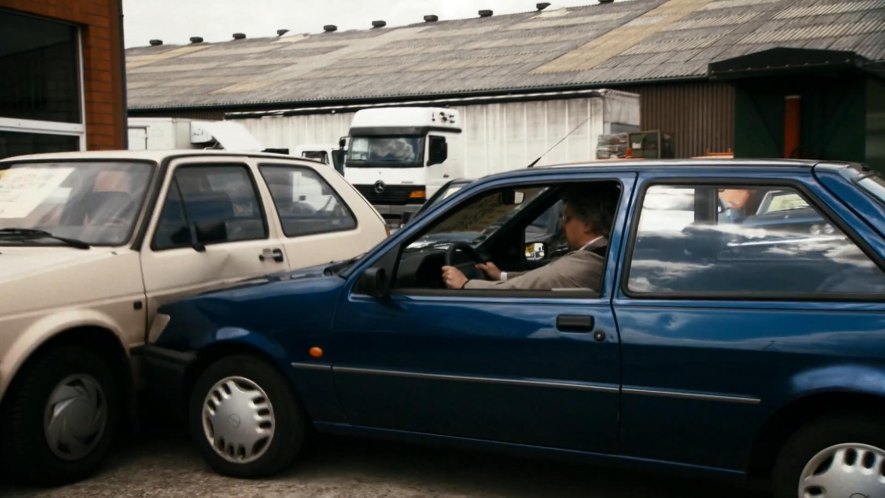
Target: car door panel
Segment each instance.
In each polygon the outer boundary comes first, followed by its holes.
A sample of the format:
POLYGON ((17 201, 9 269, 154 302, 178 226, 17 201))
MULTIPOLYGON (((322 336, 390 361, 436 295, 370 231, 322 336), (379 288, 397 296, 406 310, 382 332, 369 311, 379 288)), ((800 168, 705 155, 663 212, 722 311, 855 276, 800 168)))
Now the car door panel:
MULTIPOLYGON (((869 313, 869 305, 834 304, 823 309, 807 303, 688 303, 677 301, 657 301, 645 303, 620 299, 615 302, 621 334, 624 378, 622 408, 622 440, 624 453, 633 456, 741 470, 746 464, 750 448, 763 424, 781 406, 772 401, 799 397, 801 390, 798 386, 770 379, 798 379, 807 369, 820 366, 822 358, 832 365, 840 365, 840 356, 863 355, 862 351, 840 351, 840 338, 874 333, 885 328, 884 305, 876 305, 881 314, 869 313)), ((871 359, 885 344, 871 345, 871 359)))
MULTIPOLYGON (((617 252, 635 177, 634 173, 604 176, 602 180, 619 182, 622 198, 614 217, 611 250, 606 261, 601 296, 571 291, 528 292, 522 291, 438 291, 414 292, 403 288, 382 299, 351 291, 342 296, 332 328, 335 353, 332 371, 350 424, 396 430, 606 453, 616 452, 620 377, 618 333, 610 301, 617 252)), ((575 181, 593 181, 597 178, 579 177, 575 181)))
POLYGON ((617 335, 609 304, 601 299, 531 300, 520 298, 490 300, 480 298, 395 296, 385 302, 357 294, 341 307, 335 327, 335 380, 350 422, 354 425, 596 451, 613 451, 617 418, 618 382, 617 335), (564 332, 557 329, 556 316, 577 315, 594 318, 594 328, 585 332, 564 332), (604 336, 601 341, 594 337, 597 332, 604 336))
MULTIPOLYGON (((173 162, 162 189, 160 199, 155 208, 146 240, 150 241, 142 251, 142 268, 150 317, 160 305, 186 295, 218 288, 246 278, 288 269, 284 258, 276 257, 275 251, 282 255, 282 245, 272 237, 272 232, 264 231, 267 235, 245 240, 221 241, 217 243, 207 243, 201 248, 181 244, 182 237, 189 238, 189 234, 185 232, 172 234, 163 232, 163 226, 168 226, 168 210, 164 215, 164 208, 176 210, 181 203, 180 196, 176 202, 174 197, 180 194, 172 181, 178 171, 187 168, 192 171, 215 166, 235 168, 239 171, 247 171, 252 183, 236 187, 255 192, 255 205, 249 209, 262 209, 261 215, 266 219, 262 198, 255 189, 254 174, 250 166, 242 161, 216 160, 206 166, 206 159, 173 162), (171 245, 175 239, 177 246, 162 248, 155 247, 158 239, 171 245)), ((221 202, 215 197, 203 196, 185 197, 185 203, 190 202, 190 217, 194 223, 199 224, 201 219, 216 216, 221 208, 229 210, 232 216, 236 216, 236 210, 241 208, 229 200, 221 202)), ((233 220, 227 225, 247 237, 254 237, 254 220, 233 220)))
MULTIPOLYGON (((664 247, 666 236, 654 243, 640 227, 635 244, 655 244, 654 252, 626 251, 626 258, 660 263, 642 269, 649 277, 637 278, 631 267, 613 302, 621 334, 623 378, 621 424, 622 451, 626 456, 745 471, 751 450, 766 422, 792 400, 824 392, 820 368, 834 368, 860 375, 864 365, 856 360, 867 355, 872 363, 885 344, 869 343, 869 351, 856 350, 858 336, 876 340, 876 332, 885 329, 884 304, 875 298, 877 286, 885 282, 874 264, 838 232, 818 234, 788 224, 765 226, 745 221, 728 222, 721 231, 731 235, 716 251, 700 250, 690 226, 674 233, 672 247, 664 247), (654 286, 657 280, 670 288, 645 294, 628 285, 654 286), (807 375, 818 375, 818 383, 800 380, 807 375), (664 273, 677 276, 668 280, 659 279, 664 273), (747 232, 755 238, 742 239, 747 232)), ((799 182, 770 187, 798 191, 825 217, 827 206, 840 207, 815 185, 801 186, 799 182)), ((693 185, 702 186, 723 180, 696 178, 693 185)), ((763 180, 746 178, 746 185, 769 187, 763 180)), ((648 179, 643 179, 636 189, 643 190, 648 179)))

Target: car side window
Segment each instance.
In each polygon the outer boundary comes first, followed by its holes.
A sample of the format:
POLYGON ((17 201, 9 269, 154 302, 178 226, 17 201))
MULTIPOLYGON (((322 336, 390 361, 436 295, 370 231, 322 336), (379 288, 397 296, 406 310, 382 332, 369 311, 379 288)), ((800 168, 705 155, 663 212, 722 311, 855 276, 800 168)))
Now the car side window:
POLYGON ((608 240, 620 197, 621 187, 616 181, 602 181, 561 183, 504 187, 477 193, 440 215, 422 231, 414 234, 401 245, 391 289, 445 289, 453 292, 476 291, 503 292, 541 292, 554 291, 578 297, 601 294, 608 240))
POLYGON ((259 168, 271 193, 284 233, 288 237, 351 230, 357 226, 356 218, 341 198, 321 176, 309 168, 277 165, 263 165, 259 168))
POLYGON ((250 174, 245 166, 200 166, 182 166, 175 171, 163 206, 152 245, 152 249, 159 250, 190 246, 194 237, 196 241, 205 245, 246 240, 265 239, 269 236, 260 201, 250 174))
POLYGON ((881 296, 885 291, 885 274, 873 261, 800 191, 791 187, 656 185, 648 188, 643 196, 627 274, 627 291, 634 295, 700 295, 708 297, 765 297, 779 299, 793 299, 806 297, 881 296))

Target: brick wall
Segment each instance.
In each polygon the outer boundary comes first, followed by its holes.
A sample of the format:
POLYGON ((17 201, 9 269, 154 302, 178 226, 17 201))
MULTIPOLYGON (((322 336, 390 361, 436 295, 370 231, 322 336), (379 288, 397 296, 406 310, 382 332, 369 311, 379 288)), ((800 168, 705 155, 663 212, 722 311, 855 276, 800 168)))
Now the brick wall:
POLYGON ((84 73, 83 77, 86 135, 87 148, 91 150, 126 148, 125 70, 122 60, 122 17, 121 0, 44 0, 37 2, 33 0, 0 0, 0 8, 76 24, 81 28, 84 73))

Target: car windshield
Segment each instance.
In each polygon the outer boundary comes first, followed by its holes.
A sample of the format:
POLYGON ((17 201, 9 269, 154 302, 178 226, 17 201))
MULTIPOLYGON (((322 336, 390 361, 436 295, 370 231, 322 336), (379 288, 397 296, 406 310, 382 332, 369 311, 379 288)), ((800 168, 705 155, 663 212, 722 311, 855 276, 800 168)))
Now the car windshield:
POLYGON ((758 209, 757 214, 765 214, 791 210, 810 208, 809 204, 797 193, 784 191, 771 191, 766 193, 758 209))
POLYGON ((0 234, 0 245, 38 245, 63 243, 59 238, 75 240, 91 245, 119 245, 129 240, 135 220, 141 208, 153 166, 147 163, 125 162, 47 162, 14 164, 0 171, 0 234))
POLYGON ((497 191, 478 197, 468 204, 462 207, 428 232, 407 246, 407 250, 414 250, 433 245, 441 244, 445 245, 454 242, 466 242, 475 246, 484 241, 498 230, 517 213, 524 209, 547 188, 526 188, 517 190, 497 191))
POLYGON ((472 182, 472 180, 464 180, 459 179, 455 180, 451 180, 440 188, 436 193, 422 205, 418 212, 419 213, 423 213, 427 211, 432 207, 439 204, 446 199, 450 197, 472 182))
POLYGON ((869 175, 857 181, 858 185, 878 199, 880 202, 885 203, 885 179, 876 175, 869 175))

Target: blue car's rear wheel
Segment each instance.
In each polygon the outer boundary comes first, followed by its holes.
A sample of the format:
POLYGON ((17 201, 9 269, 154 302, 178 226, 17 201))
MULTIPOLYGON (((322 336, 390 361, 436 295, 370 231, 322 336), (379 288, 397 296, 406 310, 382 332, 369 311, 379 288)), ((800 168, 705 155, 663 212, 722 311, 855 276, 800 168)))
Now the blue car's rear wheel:
POLYGON ((289 386, 279 373, 267 363, 253 356, 237 355, 220 359, 208 367, 198 379, 191 395, 189 420, 192 435, 206 461, 215 471, 228 476, 249 478, 271 475, 291 465, 303 443, 305 434, 305 417, 289 386))

